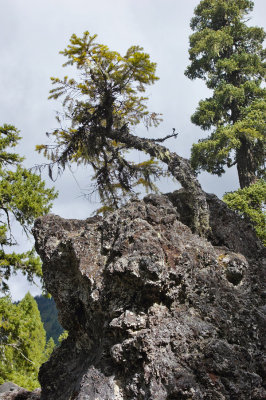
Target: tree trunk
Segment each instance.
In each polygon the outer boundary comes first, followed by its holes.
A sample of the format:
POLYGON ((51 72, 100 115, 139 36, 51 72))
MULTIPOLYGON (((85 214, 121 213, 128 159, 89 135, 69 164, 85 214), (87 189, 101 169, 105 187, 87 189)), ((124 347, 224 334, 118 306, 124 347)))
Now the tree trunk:
POLYGON ((185 159, 173 152, 171 152, 165 147, 157 143, 153 140, 138 137, 129 133, 127 127, 125 126, 119 130, 109 130, 106 134, 109 138, 125 144, 127 148, 131 148, 142 151, 159 160, 167 164, 169 172, 180 182, 183 187, 190 195, 190 203, 189 205, 193 214, 193 231, 202 236, 207 236, 210 231, 209 222, 209 212, 205 194, 192 169, 189 160, 185 159))
POLYGON ((257 165, 255 158, 254 160, 254 155, 251 148, 251 146, 245 139, 241 141, 241 145, 236 154, 237 168, 239 180, 240 188, 242 189, 251 185, 255 183, 257 179, 256 175, 257 165))

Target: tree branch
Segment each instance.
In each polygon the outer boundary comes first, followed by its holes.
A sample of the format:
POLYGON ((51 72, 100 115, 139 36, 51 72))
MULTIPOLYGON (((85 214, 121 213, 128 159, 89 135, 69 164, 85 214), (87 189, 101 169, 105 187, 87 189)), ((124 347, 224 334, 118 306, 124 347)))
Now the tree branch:
POLYGON ((180 182, 183 187, 190 195, 191 200, 189 205, 193 214, 193 223, 192 230, 202 236, 206 236, 210 232, 209 219, 209 212, 205 194, 192 169, 189 161, 173 152, 171 152, 165 147, 155 142, 154 139, 147 139, 136 136, 129 132, 128 128, 125 124, 120 130, 105 130, 104 135, 113 140, 115 140, 126 145, 126 147, 142 151, 159 160, 166 164, 171 175, 180 182))
POLYGON ((173 128, 173 134, 165 136, 164 138, 155 139, 151 139, 145 138, 145 140, 149 140, 153 142, 157 142, 161 143, 168 139, 173 137, 176 138, 177 138, 177 137, 179 133, 175 133, 175 128, 173 128))
POLYGON ((14 344, 7 343, 2 345, 1 343, 0 347, 9 346, 13 347, 14 348, 20 353, 22 357, 32 364, 35 365, 35 363, 24 355, 22 351, 14 344))

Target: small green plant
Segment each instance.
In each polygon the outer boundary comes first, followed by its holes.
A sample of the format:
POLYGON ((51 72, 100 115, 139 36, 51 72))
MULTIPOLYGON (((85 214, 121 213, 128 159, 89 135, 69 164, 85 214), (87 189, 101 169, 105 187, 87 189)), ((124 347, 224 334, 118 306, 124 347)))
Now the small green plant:
POLYGON ((223 199, 227 204, 230 208, 236 211, 244 217, 248 218, 254 225, 254 227, 258 236, 266 246, 266 214, 265 210, 266 198, 266 182, 263 180, 259 180, 254 184, 247 187, 224 195, 223 199))

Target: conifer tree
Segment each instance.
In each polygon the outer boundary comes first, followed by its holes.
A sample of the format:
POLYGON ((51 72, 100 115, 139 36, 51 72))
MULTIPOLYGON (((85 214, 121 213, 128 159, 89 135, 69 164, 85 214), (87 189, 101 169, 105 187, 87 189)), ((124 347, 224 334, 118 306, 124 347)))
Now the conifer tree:
POLYGON ((28 292, 19 304, 12 304, 11 299, 7 296, 0 298, 0 384, 6 381, 11 381, 30 390, 40 386, 38 380, 38 373, 40 365, 48 358, 52 350, 52 342, 46 347, 46 336, 40 316, 36 301, 28 292))
POLYGON ((22 166, 23 157, 13 151, 21 138, 18 130, 13 126, 9 125, 5 125, 0 128, 0 291, 9 289, 7 282, 13 270, 14 271, 21 270, 24 275, 26 275, 29 281, 33 280, 34 275, 41 276, 41 265, 39 257, 38 258, 33 250, 22 253, 13 252, 9 250, 18 243, 13 234, 11 227, 11 222, 17 221, 20 225, 26 234, 30 234, 30 230, 33 223, 34 219, 49 212, 52 204, 51 202, 57 195, 54 190, 46 188, 44 183, 38 175, 31 172, 22 166))
POLYGON ((193 224, 193 229, 200 234, 204 234, 209 231, 208 210, 205 195, 191 168, 189 161, 172 152, 161 144, 166 138, 178 136, 175 132, 164 138, 158 140, 139 137, 135 135, 135 128, 141 121, 147 126, 157 126, 160 121, 160 114, 148 111, 144 94, 147 86, 154 83, 158 78, 155 74, 156 70, 156 64, 150 61, 150 57, 138 46, 131 46, 124 56, 114 51, 109 50, 107 46, 96 43, 96 36, 85 32, 82 37, 72 36, 66 49, 61 52, 68 60, 63 66, 75 66, 78 70, 79 74, 77 78, 52 78, 52 83, 56 86, 51 91, 50 99, 64 98, 64 111, 57 117, 62 126, 49 134, 54 140, 54 144, 37 146, 37 150, 42 151, 51 160, 50 169, 51 176, 53 165, 57 165, 62 171, 68 163, 76 162, 80 164, 89 165, 93 168, 94 172, 93 180, 105 210, 118 207, 128 197, 134 195, 136 186, 141 185, 151 189, 155 189, 153 178, 158 178, 164 174, 158 161, 166 165, 169 173, 180 182, 190 195, 193 224), (131 148, 143 152, 150 157, 146 162, 136 163, 130 160, 127 153, 131 148))
POLYGON ((237 166, 240 188, 243 188, 255 183, 257 179, 263 177, 264 171, 266 100, 266 91, 262 84, 265 77, 265 51, 262 46, 266 35, 262 28, 247 25, 249 11, 253 10, 254 2, 249 0, 202 0, 196 8, 194 16, 191 21, 191 27, 194 32, 190 37, 190 48, 189 53, 191 62, 185 73, 191 79, 199 78, 204 80, 208 88, 213 91, 212 96, 199 102, 198 108, 192 117, 192 122, 199 126, 204 130, 211 130, 211 134, 206 138, 200 140, 198 144, 194 144, 192 150, 192 164, 196 171, 202 169, 220 176, 225 172, 225 167, 237 166))

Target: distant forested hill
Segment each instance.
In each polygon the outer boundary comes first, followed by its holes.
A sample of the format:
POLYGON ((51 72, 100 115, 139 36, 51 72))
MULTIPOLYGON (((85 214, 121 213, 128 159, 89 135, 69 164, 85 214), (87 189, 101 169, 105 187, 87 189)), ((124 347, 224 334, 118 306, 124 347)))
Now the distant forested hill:
POLYGON ((46 337, 47 341, 52 337, 55 343, 58 344, 58 338, 63 331, 63 329, 58 320, 58 314, 54 300, 51 297, 51 299, 41 296, 37 296, 33 298, 36 300, 41 317, 46 333, 46 337))

